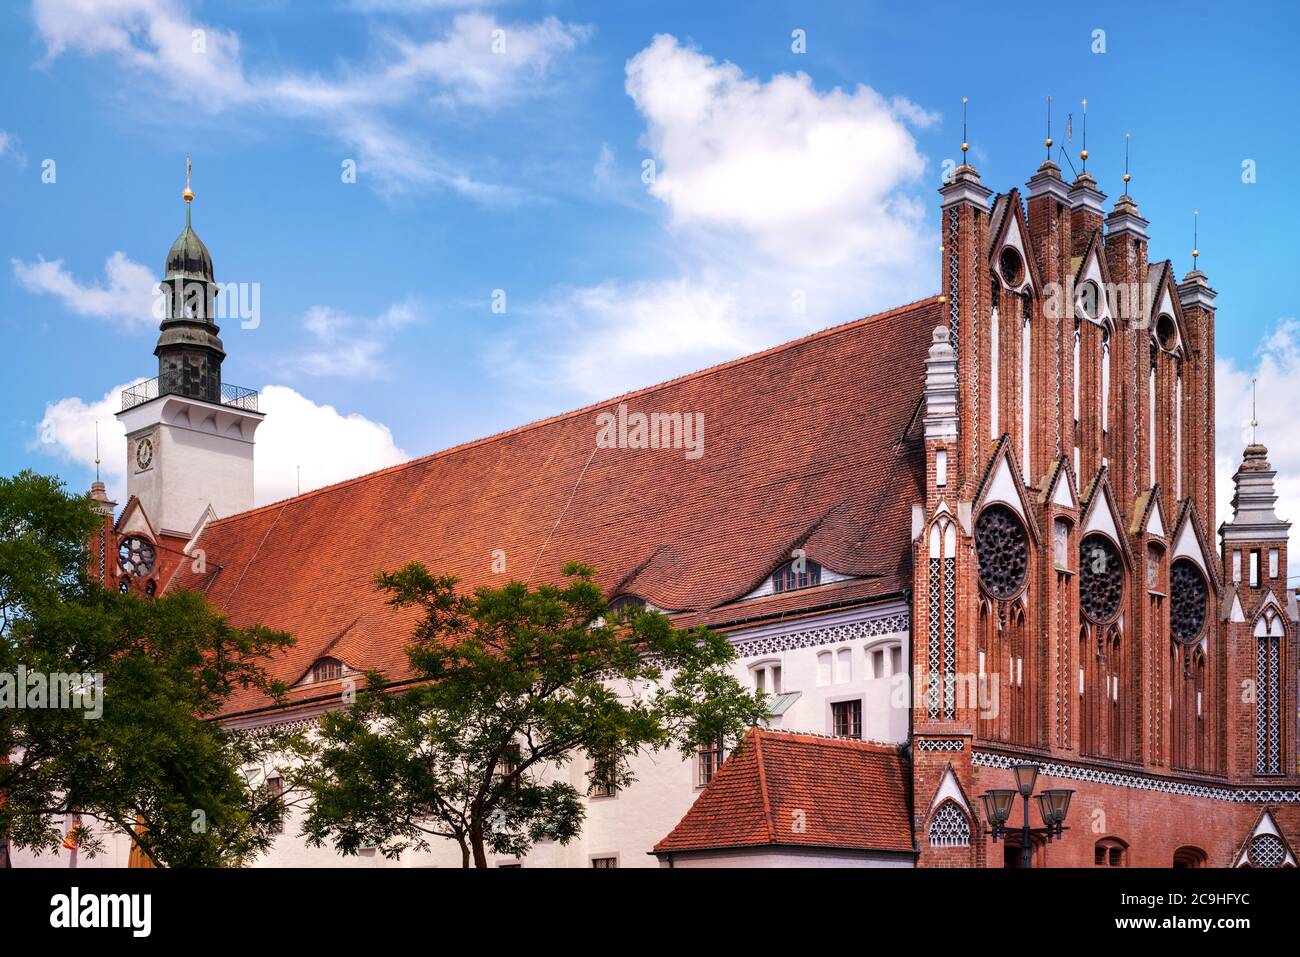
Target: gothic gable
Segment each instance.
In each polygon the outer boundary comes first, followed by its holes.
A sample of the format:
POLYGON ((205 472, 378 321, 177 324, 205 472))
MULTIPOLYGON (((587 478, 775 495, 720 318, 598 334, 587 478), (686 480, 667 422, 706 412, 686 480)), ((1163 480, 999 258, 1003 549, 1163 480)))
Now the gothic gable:
POLYGON ((1008 437, 1004 435, 998 442, 991 460, 975 496, 972 510, 976 513, 986 505, 996 502, 1006 505, 1018 514, 1034 538, 1038 539, 1037 524, 1034 518, 1033 502, 1021 479, 1021 469, 1015 459, 1015 454, 1008 437))
POLYGON ((1033 248, 1018 189, 1014 189, 998 198, 989 247, 990 269, 1001 278, 1006 286, 1016 292, 1042 289, 1037 264, 1037 257, 1033 248), (1015 249, 1024 267, 1019 277, 1009 277, 1003 274, 1001 255, 1005 248, 1015 249))
POLYGON ((1176 521, 1172 537, 1174 543, 1171 561, 1184 556, 1196 563, 1209 580, 1215 583, 1216 587, 1219 581, 1216 565, 1206 557, 1211 553, 1201 532, 1193 500, 1189 498, 1185 501, 1176 521))
POLYGON ((1113 309, 1105 290, 1111 288, 1111 282, 1101 239, 1101 229, 1094 232, 1078 264, 1075 275, 1074 286, 1076 315, 1081 311, 1077 307, 1082 298, 1085 285, 1093 284, 1099 292, 1096 298, 1095 316, 1089 317, 1091 321, 1104 325, 1114 325, 1113 309))
POLYGON ((1126 561, 1131 565, 1127 537, 1120 530, 1123 524, 1120 514, 1114 503, 1112 491, 1109 482, 1107 469, 1104 465, 1093 482, 1080 519, 1083 536, 1096 532, 1105 534, 1115 542, 1126 561))
POLYGON ((1066 456, 1059 456, 1044 485, 1044 489, 1040 496, 1040 503, 1050 502, 1054 505, 1068 509, 1078 508, 1077 496, 1075 490, 1076 485, 1072 469, 1066 456))

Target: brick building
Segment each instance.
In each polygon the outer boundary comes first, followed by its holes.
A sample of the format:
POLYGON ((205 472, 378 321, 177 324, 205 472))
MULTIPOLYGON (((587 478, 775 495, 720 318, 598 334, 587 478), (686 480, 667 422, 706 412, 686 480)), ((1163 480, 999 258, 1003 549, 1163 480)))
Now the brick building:
MULTIPOLYGON (((239 727, 310 721, 339 702, 340 681, 371 667, 402 678, 411 615, 390 609, 372 587, 373 574, 416 558, 472 587, 517 578, 554 582, 568 558, 595 564, 611 599, 655 606, 683 625, 706 624, 726 632, 738 648, 737 676, 772 695, 770 725, 718 771, 718 753, 640 760, 628 792, 589 796, 585 831, 572 846, 539 845, 523 865, 802 864, 1000 867, 1020 861, 1016 840, 990 842, 979 794, 1010 783, 1017 760, 1041 765, 1040 785, 1075 789, 1065 836, 1032 849, 1033 863, 1060 866, 1293 866, 1300 837, 1300 779, 1297 775, 1297 604, 1286 585, 1288 523, 1278 519, 1266 449, 1248 446, 1237 474, 1232 517, 1214 527, 1214 292, 1199 269, 1176 281, 1170 262, 1148 262, 1148 224, 1127 192, 1111 206, 1086 170, 1069 186, 1049 159, 1027 184, 994 197, 971 165, 959 166, 941 190, 941 264, 938 295, 650 388, 265 507, 250 507, 255 396, 222 386, 216 325, 179 304, 162 326, 157 387, 126 399, 130 499, 118 519, 100 487, 106 527, 93 563, 118 588, 199 588, 238 625, 262 624, 294 633, 298 643, 270 666, 292 689, 283 706, 241 692, 222 720, 239 727), (599 419, 642 415, 673 426, 660 442, 601 444, 599 419), (675 442, 691 416, 699 416, 698 450, 675 442)), ((169 256, 166 279, 215 288, 211 258, 188 223, 169 256)), ((380 865, 305 847, 288 828, 269 862, 380 865)), ((408 863, 458 862, 452 848, 408 863)))

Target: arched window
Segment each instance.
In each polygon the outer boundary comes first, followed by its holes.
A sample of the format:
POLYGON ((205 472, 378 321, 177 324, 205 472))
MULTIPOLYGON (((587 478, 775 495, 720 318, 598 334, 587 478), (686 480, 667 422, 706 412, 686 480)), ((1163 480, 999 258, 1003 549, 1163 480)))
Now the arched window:
POLYGON ((833 654, 829 651, 822 651, 817 653, 817 682, 818 686, 826 686, 832 684, 833 654))
POLYGON ((1173 562, 1170 572, 1170 624, 1172 637, 1185 644, 1194 643, 1200 638, 1206 622, 1208 605, 1208 590, 1204 576, 1192 559, 1180 558, 1173 562))
POLYGON ((1089 535, 1082 540, 1080 548, 1080 605, 1085 616, 1095 624, 1106 624, 1115 619, 1120 611, 1124 588, 1122 560, 1114 543, 1106 536, 1095 533, 1089 535))
POLYGON ((1004 505, 996 503, 983 508, 975 524, 975 539, 979 579, 986 591, 995 598, 1004 600, 1016 596, 1023 589, 1027 575, 1028 557, 1027 536, 1023 525, 1013 510, 1004 505))
POLYGON ((1103 329, 1101 355, 1101 375, 1100 414, 1101 426, 1103 433, 1109 430, 1109 405, 1111 382, 1111 352, 1110 333, 1109 329, 1103 329))
POLYGON ((793 560, 775 571, 772 576, 772 591, 778 593, 812 587, 820 584, 822 568, 818 563, 805 558, 793 560))
POLYGON ((1127 867, 1127 857, 1128 845, 1116 838, 1104 838, 1096 842, 1094 852, 1094 862, 1095 866, 1116 867, 1127 867))
POLYGON ((928 833, 928 844, 933 847, 968 847, 970 843, 970 825, 968 819, 959 806, 952 799, 946 799, 939 807, 932 816, 928 833))
POLYGON ((1190 846, 1184 846, 1179 848, 1174 852, 1172 866, 1176 868, 1203 868, 1207 866, 1208 857, 1205 851, 1198 847, 1190 846))
POLYGON ((343 672, 343 663, 338 659, 331 657, 322 657, 316 661, 311 670, 311 682, 318 682, 335 680, 341 677, 343 672))
POLYGON ((842 684, 852 682, 852 648, 839 648, 836 653, 835 672, 835 684, 842 684))
POLYGON ((611 615, 619 614, 631 609, 646 608, 646 603, 645 599, 629 594, 621 594, 612 599, 608 606, 608 610, 611 615))
POLYGON ((754 663, 750 668, 754 690, 774 695, 782 693, 782 667, 780 661, 775 659, 771 659, 754 663))
POLYGON ((1021 418, 1022 442, 1021 460, 1023 478, 1027 481, 1031 481, 1031 436, 1033 368, 1032 355, 1032 309, 1030 297, 1027 292, 1023 299, 1023 321, 1021 347, 1022 366, 1021 371, 1021 418))
POLYGON ((894 642, 877 644, 866 650, 868 664, 867 677, 871 679, 881 679, 904 673, 901 644, 894 642))

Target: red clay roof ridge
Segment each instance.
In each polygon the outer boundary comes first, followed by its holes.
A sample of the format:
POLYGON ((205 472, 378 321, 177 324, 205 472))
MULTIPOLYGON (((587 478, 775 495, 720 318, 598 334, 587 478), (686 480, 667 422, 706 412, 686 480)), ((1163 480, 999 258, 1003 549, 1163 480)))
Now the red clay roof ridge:
POLYGON ((554 423, 594 412, 605 407, 649 394, 668 387, 760 359, 803 344, 896 316, 938 301, 937 294, 883 311, 826 328, 789 341, 652 385, 644 387, 567 412, 558 414, 413 459, 344 480, 209 522, 207 529, 313 497, 382 475, 395 472, 554 423))

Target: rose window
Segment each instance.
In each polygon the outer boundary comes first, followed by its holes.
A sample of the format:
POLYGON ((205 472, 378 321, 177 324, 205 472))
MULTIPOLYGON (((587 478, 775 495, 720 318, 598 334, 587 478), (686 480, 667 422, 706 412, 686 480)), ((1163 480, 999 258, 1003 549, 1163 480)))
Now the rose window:
POLYGON ((1028 546, 1024 527, 1012 509, 996 504, 983 509, 976 523, 975 539, 979 578, 985 589, 996 599, 1009 599, 1019 593, 1026 581, 1028 565, 1028 546))
POLYGON ((1171 568, 1171 592, 1170 607, 1171 633, 1176 640, 1185 643, 1194 642, 1200 635, 1206 619, 1208 602, 1208 592, 1204 577, 1193 562, 1184 558, 1174 562, 1171 568))
POLYGON ((123 570, 133 576, 146 576, 153 570, 156 556, 154 546, 144 538, 137 536, 130 536, 123 540, 119 548, 119 562, 123 570))
POLYGON ((1095 623, 1106 623, 1115 618, 1119 611, 1123 593, 1123 571, 1121 558, 1114 544, 1106 537, 1099 535, 1090 535, 1082 541, 1080 555, 1080 601, 1083 614, 1095 623))

